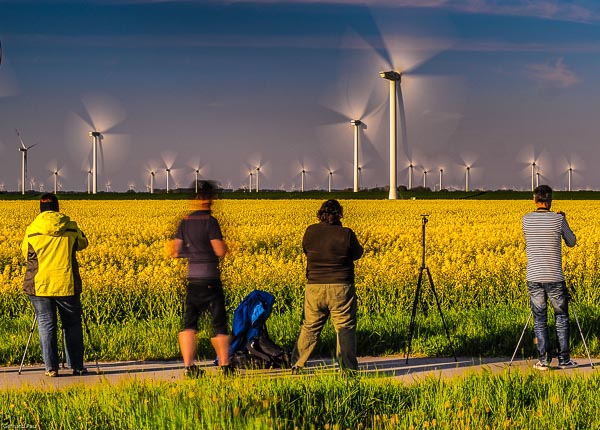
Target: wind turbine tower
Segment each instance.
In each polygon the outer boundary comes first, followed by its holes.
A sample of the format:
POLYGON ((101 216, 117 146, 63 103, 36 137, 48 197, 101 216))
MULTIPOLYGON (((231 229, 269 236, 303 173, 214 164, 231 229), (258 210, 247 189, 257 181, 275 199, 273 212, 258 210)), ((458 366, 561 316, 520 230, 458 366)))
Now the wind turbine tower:
POLYGON ((444 172, 443 168, 440 168, 439 173, 439 190, 440 192, 443 188, 443 172, 444 172))
POLYGON ((570 166, 568 170, 568 191, 571 191, 572 176, 573 168, 570 166))
POLYGON ((389 81, 389 88, 390 94, 389 98, 390 108, 390 170, 389 199, 397 199, 397 112, 396 114, 397 103, 396 99, 397 95, 397 83, 399 83, 401 79, 401 74, 395 71, 380 72, 380 77, 389 81))
POLYGON ((37 144, 34 144, 26 147, 23 141, 18 130, 16 132, 22 146, 18 148, 21 153, 22 168, 21 177, 21 188, 22 194, 25 194, 26 185, 27 169, 27 156, 28 150, 35 146, 37 144))
POLYGON ((152 170, 150 173, 150 193, 153 194, 154 188, 154 182, 155 172, 152 170))
POLYGON ((256 169, 256 191, 258 194, 259 190, 259 180, 260 170, 260 166, 257 166, 256 169))
POLYGON ((198 189, 199 173, 199 169, 195 169, 195 191, 196 195, 198 193, 198 189))
POLYGON ((350 122, 354 129, 354 182, 353 191, 358 193, 359 189, 359 131, 362 121, 358 120, 351 120, 350 122))
POLYGON ((57 194, 57 183, 58 171, 54 171, 53 173, 54 179, 54 194, 57 194))
POLYGON ((331 192, 332 190, 332 177, 333 173, 330 169, 328 177, 328 191, 331 192))
POLYGON ((305 178, 306 170, 303 168, 301 171, 301 192, 304 192, 305 190, 305 178))
POLYGON ((469 192, 470 173, 470 166, 466 166, 465 181, 465 191, 468 192, 469 192))
POLYGON ((427 188, 427 172, 428 174, 427 170, 424 170, 423 175, 423 188, 427 188))
POLYGON ((89 170, 87 172, 87 193, 90 194, 91 192, 91 180, 92 172, 93 171, 89 170))
POLYGON ((408 185, 408 189, 411 190, 412 188, 413 171, 413 167, 414 167, 412 163, 409 166, 409 170, 408 185))
POLYGON ((88 136, 92 137, 92 193, 95 194, 97 193, 97 186, 98 168, 97 164, 98 158, 98 147, 103 137, 101 133, 96 131, 90 131, 88 136))
POLYGON ((531 164, 531 191, 533 192, 535 188, 535 173, 536 163, 534 160, 531 164))
POLYGON ((167 168, 165 169, 166 173, 166 193, 169 193, 169 177, 171 169, 169 168, 167 168))

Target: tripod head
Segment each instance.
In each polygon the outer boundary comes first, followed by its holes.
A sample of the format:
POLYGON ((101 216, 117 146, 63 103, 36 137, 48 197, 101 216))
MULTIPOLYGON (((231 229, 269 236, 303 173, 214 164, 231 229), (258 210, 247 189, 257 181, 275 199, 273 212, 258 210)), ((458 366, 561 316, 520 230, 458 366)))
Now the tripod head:
POLYGON ((420 215, 422 219, 422 224, 425 225, 428 221, 429 214, 422 214, 420 215))

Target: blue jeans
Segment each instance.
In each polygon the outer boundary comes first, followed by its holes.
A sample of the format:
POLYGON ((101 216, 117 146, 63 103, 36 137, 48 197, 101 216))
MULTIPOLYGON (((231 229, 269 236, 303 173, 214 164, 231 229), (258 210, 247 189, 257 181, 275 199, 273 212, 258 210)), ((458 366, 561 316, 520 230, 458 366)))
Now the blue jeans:
POLYGON ((565 363, 570 360, 569 341, 569 323, 568 306, 569 296, 565 282, 540 283, 527 281, 531 307, 534 319, 534 332, 537 339, 537 346, 540 360, 550 362, 552 357, 549 351, 549 341, 547 321, 547 300, 549 298, 554 310, 559 351, 559 364, 565 363))
POLYGON ((57 309, 60 316, 65 339, 65 345, 71 368, 76 370, 83 369, 83 354, 84 356, 82 321, 82 309, 79 295, 65 297, 45 297, 29 296, 37 317, 41 348, 46 370, 59 370, 59 361, 57 341, 57 309))
POLYGON ((314 349, 321 332, 329 316, 330 316, 337 335, 336 355, 341 368, 349 370, 358 370, 358 363, 356 355, 357 298, 354 284, 306 284, 303 320, 299 336, 292 352, 292 364, 299 367, 303 367, 314 349))

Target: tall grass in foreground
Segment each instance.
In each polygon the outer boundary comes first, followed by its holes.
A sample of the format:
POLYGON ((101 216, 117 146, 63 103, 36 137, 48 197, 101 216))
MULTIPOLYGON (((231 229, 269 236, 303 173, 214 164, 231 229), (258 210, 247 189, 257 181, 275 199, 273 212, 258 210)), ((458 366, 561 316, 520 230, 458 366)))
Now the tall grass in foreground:
POLYGON ((12 428, 77 429, 173 429, 196 428, 225 429, 419 429, 429 428, 492 429, 546 428, 577 429, 598 427, 600 377, 596 372, 590 376, 506 372, 500 375, 485 373, 448 381, 429 378, 407 386, 387 378, 360 378, 348 380, 337 375, 323 374, 310 377, 289 377, 273 379, 212 376, 193 381, 175 382, 128 381, 115 385, 76 386, 58 391, 28 388, 0 392, 1 424, 12 428))

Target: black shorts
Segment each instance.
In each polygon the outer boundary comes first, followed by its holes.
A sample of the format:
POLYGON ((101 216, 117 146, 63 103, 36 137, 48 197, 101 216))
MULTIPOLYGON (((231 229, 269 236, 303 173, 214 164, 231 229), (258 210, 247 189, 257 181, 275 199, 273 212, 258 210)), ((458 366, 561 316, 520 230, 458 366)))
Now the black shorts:
POLYGON ((198 320, 201 315, 207 311, 210 313, 213 332, 213 336, 228 334, 226 310, 225 309, 225 298, 220 280, 212 281, 208 281, 188 280, 184 309, 183 322, 183 330, 189 329, 198 330, 198 320))

